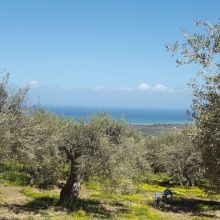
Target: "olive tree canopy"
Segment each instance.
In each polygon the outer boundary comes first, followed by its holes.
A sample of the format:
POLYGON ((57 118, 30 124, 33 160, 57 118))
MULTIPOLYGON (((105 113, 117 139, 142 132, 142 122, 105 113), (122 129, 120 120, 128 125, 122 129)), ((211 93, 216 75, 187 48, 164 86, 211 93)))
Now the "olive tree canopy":
POLYGON ((172 45, 167 45, 167 49, 178 55, 177 63, 178 65, 191 64, 197 64, 201 67, 198 73, 199 78, 194 79, 190 84, 193 92, 192 114, 196 128, 194 135, 192 135, 194 144, 196 145, 198 150, 201 150, 206 176, 210 181, 215 189, 220 190, 220 23, 212 24, 208 22, 204 22, 196 21, 195 24, 198 29, 198 33, 190 34, 184 31, 184 41, 181 45, 179 41, 172 45))
POLYGON ((111 117, 104 115, 100 115, 93 117, 89 123, 79 123, 75 124, 70 121, 70 122, 66 124, 65 140, 63 146, 59 149, 64 152, 71 165, 71 168, 69 177, 61 192, 60 197, 61 201, 73 201, 78 197, 81 181, 87 177, 94 176, 101 180, 108 180, 115 184, 119 183, 122 179, 132 179, 139 176, 141 172, 148 168, 147 167, 146 160, 142 159, 144 154, 144 142, 139 133, 122 122, 115 121, 111 117))
POLYGON ((18 140, 20 135, 19 130, 22 126, 21 119, 23 117, 24 107, 27 97, 28 87, 11 88, 9 84, 9 74, 5 74, 1 79, 0 82, 0 138, 0 156, 2 162, 5 158, 9 158, 13 156, 18 152, 19 144, 18 140))

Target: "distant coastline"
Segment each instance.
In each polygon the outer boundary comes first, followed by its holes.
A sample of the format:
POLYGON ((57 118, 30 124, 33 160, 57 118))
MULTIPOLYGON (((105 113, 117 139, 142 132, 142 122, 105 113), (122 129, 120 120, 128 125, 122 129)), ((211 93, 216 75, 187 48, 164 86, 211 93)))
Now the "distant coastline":
POLYGON ((71 117, 77 120, 89 120, 90 117, 98 113, 106 113, 110 115, 114 118, 119 120, 123 120, 127 123, 133 126, 160 126, 177 127, 186 125, 191 123, 187 115, 187 110, 181 109, 156 109, 124 108, 92 107, 81 107, 59 106, 45 106, 44 108, 49 111, 63 117, 71 117))
POLYGON ((148 135, 157 135, 163 133, 175 132, 176 133, 180 132, 189 124, 155 124, 151 125, 130 125, 133 127, 137 129, 142 133, 148 135))

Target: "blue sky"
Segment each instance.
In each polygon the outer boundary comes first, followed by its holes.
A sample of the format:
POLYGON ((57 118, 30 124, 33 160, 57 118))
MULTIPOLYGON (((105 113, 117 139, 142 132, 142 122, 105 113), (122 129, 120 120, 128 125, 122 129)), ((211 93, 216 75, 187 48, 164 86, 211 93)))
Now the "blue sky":
POLYGON ((187 88, 187 83, 194 75, 196 67, 176 67, 175 60, 165 50, 165 44, 171 42, 182 39, 181 34, 181 27, 194 33, 193 19, 208 20, 214 23, 219 20, 220 0, 196 0, 192 1, 188 0, 136 0, 84 0, 76 1, 58 0, 17 1, 3 0, 0 3, 0 70, 7 69, 11 74, 11 81, 17 85, 31 84, 30 96, 34 103, 40 96, 40 102, 45 105, 89 106, 151 108, 189 108, 191 101, 190 92, 187 88))

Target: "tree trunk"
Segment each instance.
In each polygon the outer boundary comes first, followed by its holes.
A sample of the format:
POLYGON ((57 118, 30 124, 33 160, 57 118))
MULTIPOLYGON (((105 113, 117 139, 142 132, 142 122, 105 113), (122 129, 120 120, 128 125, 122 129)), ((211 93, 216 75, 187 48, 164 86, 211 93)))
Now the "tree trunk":
POLYGON ((77 167, 75 161, 76 160, 71 160, 71 167, 70 174, 68 178, 66 183, 62 189, 60 195, 60 201, 63 203, 67 202, 70 203, 74 202, 77 198, 79 194, 81 181, 81 177, 78 175, 77 171, 77 167))
POLYGON ((191 179, 188 175, 185 175, 186 179, 187 179, 186 186, 188 187, 192 187, 193 185, 191 179))

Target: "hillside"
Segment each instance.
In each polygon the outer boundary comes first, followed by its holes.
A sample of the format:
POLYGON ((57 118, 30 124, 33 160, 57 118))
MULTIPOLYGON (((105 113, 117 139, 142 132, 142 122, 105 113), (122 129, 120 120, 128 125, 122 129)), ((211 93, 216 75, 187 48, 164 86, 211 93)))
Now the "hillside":
POLYGON ((137 128, 142 134, 147 135, 157 135, 172 132, 179 132, 184 129, 187 125, 185 124, 155 124, 151 125, 132 125, 132 127, 137 128))
POLYGON ((62 207, 59 203, 59 190, 61 189, 56 188, 49 190, 41 190, 28 186, 17 186, 10 182, 4 182, 2 179, 0 186, 1 203, 0 208, 0 220, 23 219, 27 219, 31 220, 38 219, 59 219, 63 220, 74 219, 88 220, 93 219, 113 219, 117 220, 124 219, 137 219, 162 220, 176 220, 174 219, 185 220, 220 219, 220 195, 210 196, 201 189, 195 187, 193 188, 189 188, 175 187, 170 189, 174 192, 174 197, 171 204, 163 204, 157 205, 154 201, 154 192, 162 192, 166 187, 144 183, 137 185, 135 190, 132 194, 110 192, 102 189, 101 186, 94 181, 86 182, 83 184, 78 201, 70 209, 62 207))

